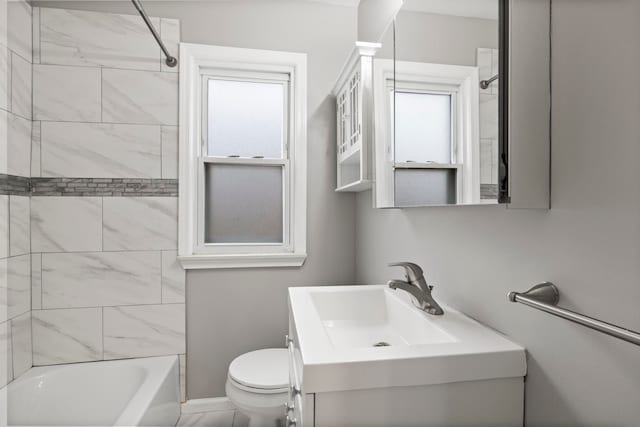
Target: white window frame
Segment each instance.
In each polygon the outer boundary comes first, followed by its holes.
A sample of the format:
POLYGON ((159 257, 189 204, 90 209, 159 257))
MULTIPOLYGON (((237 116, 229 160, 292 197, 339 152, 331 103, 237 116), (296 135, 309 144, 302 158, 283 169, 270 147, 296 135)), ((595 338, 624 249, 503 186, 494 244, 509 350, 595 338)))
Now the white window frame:
POLYGON ((462 204, 480 203, 479 132, 479 80, 477 67, 413 62, 376 59, 374 63, 375 156, 376 185, 374 205, 378 208, 395 207, 394 182, 394 172, 396 168, 454 168, 458 170, 457 203, 462 204), (418 93, 443 93, 452 95, 452 164, 416 163, 395 162, 392 133, 393 127, 388 93, 395 87, 398 91, 418 93))
POLYGON ((306 54, 181 43, 180 48, 179 191, 178 258, 185 269, 285 267, 300 267, 306 259, 306 192, 307 158, 306 152, 307 126, 306 100, 307 83, 306 54), (217 244, 205 243, 204 226, 205 167, 207 163, 246 165, 279 166, 283 167, 283 243, 229 244, 217 244), (206 156, 207 96, 207 83, 209 79, 233 79, 245 81, 279 82, 286 86, 285 95, 288 101, 288 116, 283 159, 259 159, 206 156))

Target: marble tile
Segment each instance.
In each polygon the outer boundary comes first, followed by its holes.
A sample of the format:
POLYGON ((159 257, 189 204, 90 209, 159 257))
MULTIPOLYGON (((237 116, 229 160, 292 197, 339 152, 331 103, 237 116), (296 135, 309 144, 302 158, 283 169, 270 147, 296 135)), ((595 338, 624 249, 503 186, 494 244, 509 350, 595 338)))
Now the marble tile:
POLYGON ((32 312, 33 354, 33 365, 43 365, 101 360, 103 355, 102 342, 102 308, 86 308, 84 309, 47 310, 37 310, 32 312))
POLYGON ((234 415, 235 411, 232 410, 228 411, 218 411, 198 413, 182 414, 178 420, 177 427, 231 427, 233 426, 234 415))
POLYGON ((32 367, 32 344, 31 313, 30 311, 11 320, 11 327, 13 362, 13 372, 14 378, 17 377, 32 367))
POLYGON ((9 174, 28 177, 30 173, 31 153, 31 121, 9 112, 7 116, 8 122, 8 136, 7 157, 8 161, 7 168, 9 174))
POLYGON ((9 321, 0 323, 0 387, 2 387, 13 379, 13 375, 11 339, 11 326, 9 321))
POLYGON ((239 411, 236 410, 234 416, 232 427, 249 427, 249 418, 245 415, 239 411))
POLYGON ((177 251, 162 251, 162 303, 185 303, 185 284, 186 276, 185 271, 180 264, 177 258, 177 251))
POLYGON ((9 202, 10 222, 10 256, 16 256, 30 253, 30 228, 29 224, 30 208, 30 198, 23 196, 10 196, 9 202))
POLYGON ((9 50, 2 45, 0 45, 0 108, 9 111, 10 107, 11 95, 11 55, 9 50))
POLYGON ((161 178, 160 134, 159 126, 113 124, 70 123, 42 122, 41 131, 41 158, 42 176, 65 177, 146 178, 161 178))
POLYGON ((0 195, 0 259, 8 258, 9 254, 9 217, 9 195, 0 195))
POLYGON ((41 121, 32 121, 31 142, 31 177, 40 177, 41 175, 40 171, 41 165, 41 121))
POLYGON ((126 70, 102 69, 102 121, 114 123, 152 124, 177 125, 178 117, 178 77, 176 73, 153 72, 126 70))
MULTIPOLYGON (((492 55, 491 76, 499 74, 499 50, 497 49, 492 49, 492 55)), ((491 86, 491 93, 494 94, 498 94, 499 92, 499 86, 498 81, 495 81, 491 86)))
POLYGON ((4 12, 0 14, 0 45, 4 46, 8 46, 8 21, 7 23, 8 14, 6 13, 8 5, 7 6, 8 0, 0 0, 0 11, 4 12))
POLYGON ((169 250, 177 248, 177 198, 171 197, 108 197, 103 200, 103 250, 169 250))
POLYGON ((42 308, 66 308, 145 304, 156 304, 161 302, 160 252, 95 252, 89 253, 42 254, 42 308))
POLYGON ((178 58, 178 64, 174 67, 169 67, 166 63, 166 57, 162 56, 161 66, 161 70, 167 72, 172 72, 177 73, 179 70, 179 62, 180 64, 179 55, 180 31, 180 21, 176 19, 160 18, 160 35, 171 55, 178 58))
POLYGON ((185 402, 186 400, 186 354, 180 354, 179 357, 179 372, 180 390, 181 402, 185 402))
POLYGON ((494 139, 498 138, 498 97, 495 95, 480 94, 480 105, 479 109, 480 127, 480 139, 494 139))
POLYGON ((3 322, 9 319, 8 314, 8 301, 9 297, 8 293, 8 258, 3 258, 5 259, 0 259, 0 322, 3 322))
POLYGON ((162 146, 161 150, 162 156, 162 178, 167 179, 178 179, 178 126, 162 126, 161 131, 161 142, 162 146))
POLYGON ((0 260, 0 321, 11 319, 20 315, 30 310, 31 304, 31 299, 30 290, 31 286, 30 275, 31 270, 30 261, 30 254, 0 260))
POLYGON ((102 198, 98 197, 32 197, 31 220, 32 246, 34 252, 89 252, 102 250, 102 198))
POLYGON ((162 355, 181 354, 185 353, 185 304, 166 304, 164 305, 154 305, 123 307, 104 307, 104 359, 116 359, 126 357, 141 357, 162 355))
MULTIPOLYGON (((49 8, 42 8, 40 12, 41 32, 40 57, 42 64, 89 66, 95 66, 160 71, 160 49, 141 18, 132 11, 132 15, 124 15, 49 8)), ((153 25, 158 29, 159 19, 151 18, 153 25)))
POLYGON ((491 144, 492 140, 488 139, 481 139, 480 142, 480 184, 492 184, 492 154, 491 144))
POLYGON ((491 184, 498 184, 499 164, 499 158, 498 160, 499 154, 498 155, 499 147, 499 143, 498 139, 494 139, 491 141, 492 153, 492 173, 491 184))
MULTIPOLYGON (((478 48, 476 52, 476 66, 478 67, 479 77, 480 80, 484 80, 489 79, 492 75, 492 49, 488 48, 478 48)), ((490 93, 490 89, 480 89, 480 93, 490 93)))
POLYGON ((30 62, 32 57, 32 16, 31 7, 26 0, 9 0, 7 4, 8 32, 8 47, 22 57, 30 62))
POLYGON ((34 120, 62 121, 101 122, 101 69, 97 68, 48 65, 33 65, 33 86, 34 120))
POLYGON ((9 130, 9 126, 8 122, 10 113, 0 108, 0 155, 0 174, 8 174, 8 168, 9 163, 8 154, 9 152, 8 147, 8 142, 9 138, 8 134, 9 130))
POLYGON ((30 120, 32 112, 32 67, 31 63, 15 53, 12 53, 11 60, 11 110, 13 113, 30 120))
POLYGON ((32 7, 32 40, 33 44, 32 51, 32 64, 40 64, 40 7, 32 7))
POLYGON ((32 310, 37 310, 42 309, 42 254, 38 253, 33 253, 35 254, 31 254, 31 292, 32 310))

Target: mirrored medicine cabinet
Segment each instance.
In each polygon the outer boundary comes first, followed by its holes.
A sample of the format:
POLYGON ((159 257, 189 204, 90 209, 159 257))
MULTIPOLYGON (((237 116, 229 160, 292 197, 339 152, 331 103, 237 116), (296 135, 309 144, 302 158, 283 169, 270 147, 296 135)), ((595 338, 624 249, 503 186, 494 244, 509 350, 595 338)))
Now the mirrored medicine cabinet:
POLYGON ((444 2, 429 0, 361 0, 358 9, 358 40, 337 79, 333 92, 336 102, 337 191, 362 191, 372 189, 376 208, 399 208, 452 205, 505 204, 513 208, 549 208, 549 20, 550 6, 548 0, 451 0, 444 2))

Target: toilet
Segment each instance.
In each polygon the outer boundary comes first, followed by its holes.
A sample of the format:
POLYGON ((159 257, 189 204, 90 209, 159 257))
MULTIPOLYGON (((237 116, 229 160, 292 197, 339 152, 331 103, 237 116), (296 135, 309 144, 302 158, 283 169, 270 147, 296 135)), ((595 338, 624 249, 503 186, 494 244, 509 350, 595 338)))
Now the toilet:
POLYGON ((284 425, 285 407, 287 400, 289 380, 288 349, 263 349, 244 354, 234 359, 229 366, 226 384, 226 392, 227 396, 240 412, 244 413, 249 419, 249 427, 272 427, 284 425))

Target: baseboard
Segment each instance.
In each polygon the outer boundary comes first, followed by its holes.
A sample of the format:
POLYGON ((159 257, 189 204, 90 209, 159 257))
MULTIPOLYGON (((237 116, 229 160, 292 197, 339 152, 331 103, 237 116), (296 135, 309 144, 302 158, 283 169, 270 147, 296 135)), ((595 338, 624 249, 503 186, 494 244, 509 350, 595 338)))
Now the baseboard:
POLYGON ((220 397, 214 398, 191 399, 182 404, 181 411, 184 414, 197 413, 221 411, 235 410, 236 409, 232 402, 226 397, 220 397))

